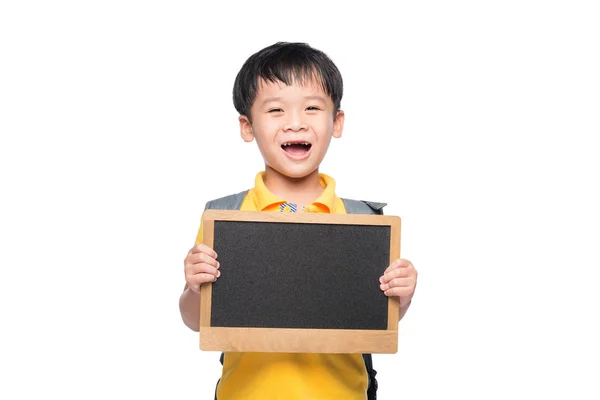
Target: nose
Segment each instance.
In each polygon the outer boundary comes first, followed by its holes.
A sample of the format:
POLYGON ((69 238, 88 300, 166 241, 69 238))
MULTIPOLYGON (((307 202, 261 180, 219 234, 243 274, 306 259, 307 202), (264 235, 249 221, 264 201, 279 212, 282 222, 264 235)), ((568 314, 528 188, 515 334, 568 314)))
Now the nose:
POLYGON ((303 130, 307 130, 307 125, 304 119, 302 114, 298 112, 292 112, 288 113, 288 117, 283 126, 284 131, 290 131, 297 132, 303 130))

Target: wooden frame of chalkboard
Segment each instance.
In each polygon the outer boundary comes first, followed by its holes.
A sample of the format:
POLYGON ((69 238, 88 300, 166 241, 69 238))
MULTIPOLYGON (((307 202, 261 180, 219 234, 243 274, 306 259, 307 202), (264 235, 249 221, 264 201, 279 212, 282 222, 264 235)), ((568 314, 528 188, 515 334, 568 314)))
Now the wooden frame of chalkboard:
POLYGON ((214 283, 203 284, 201 289, 200 338, 200 349, 210 351, 243 352, 360 353, 397 353, 399 305, 397 298, 385 296, 379 288, 378 278, 392 261, 400 257, 400 218, 396 216, 343 214, 257 212, 250 211, 206 210, 203 215, 203 243, 217 251, 223 275, 214 283), (294 251, 313 259, 308 263, 294 251), (270 258, 270 254, 279 254, 279 258, 270 258))

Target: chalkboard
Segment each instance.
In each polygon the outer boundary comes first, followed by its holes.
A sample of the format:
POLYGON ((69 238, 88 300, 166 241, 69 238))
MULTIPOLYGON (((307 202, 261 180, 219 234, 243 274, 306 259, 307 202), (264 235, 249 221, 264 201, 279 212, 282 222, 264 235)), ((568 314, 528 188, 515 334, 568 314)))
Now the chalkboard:
POLYGON ((342 353, 395 353, 397 348, 398 305, 396 299, 386 297, 380 289, 378 280, 391 261, 399 257, 400 237, 400 219, 396 216, 250 212, 206 210, 203 219, 205 243, 217 252, 222 276, 214 283, 203 285, 201 295, 200 348, 204 350, 342 353))

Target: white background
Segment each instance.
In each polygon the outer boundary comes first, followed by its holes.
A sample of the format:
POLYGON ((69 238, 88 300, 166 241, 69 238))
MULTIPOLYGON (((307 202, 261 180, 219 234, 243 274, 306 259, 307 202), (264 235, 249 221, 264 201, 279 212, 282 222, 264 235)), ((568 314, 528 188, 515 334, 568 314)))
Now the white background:
POLYGON ((183 285, 183 258, 194 240, 205 201, 250 187, 262 161, 254 144, 240 140, 231 95, 234 77, 248 55, 277 41, 303 41, 328 53, 345 78, 346 127, 342 139, 334 140, 321 170, 337 179, 339 195, 390 203, 385 212, 403 217, 402 256, 414 262, 420 277, 413 305, 400 325, 399 353, 375 356, 381 399, 600 399, 598 330, 599 206, 600 16, 592 1, 428 1, 350 5, 346 2, 231 2, 133 1, 4 1, 0 7, 0 253, 1 271, 0 398, 123 399, 211 399, 219 371, 218 353, 201 353, 197 335, 182 325, 177 304, 183 285))

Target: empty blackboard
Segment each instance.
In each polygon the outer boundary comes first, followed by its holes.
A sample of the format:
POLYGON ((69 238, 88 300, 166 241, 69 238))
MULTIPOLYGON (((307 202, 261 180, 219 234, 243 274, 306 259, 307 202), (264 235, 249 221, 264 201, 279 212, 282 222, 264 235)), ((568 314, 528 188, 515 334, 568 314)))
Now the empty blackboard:
POLYGON ((400 219, 396 216, 250 212, 206 210, 203 218, 204 242, 219 254, 221 277, 213 284, 203 284, 201 295, 200 347, 204 350, 345 353, 394 353, 397 348, 398 303, 395 299, 386 297, 380 289, 378 280, 391 261, 399 257, 400 237, 400 219))

